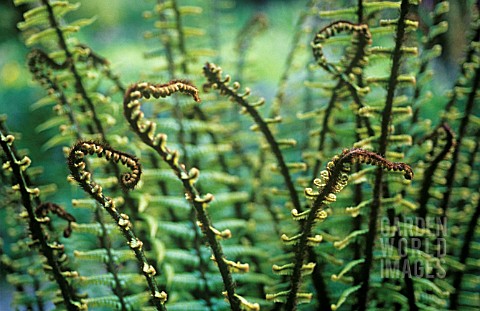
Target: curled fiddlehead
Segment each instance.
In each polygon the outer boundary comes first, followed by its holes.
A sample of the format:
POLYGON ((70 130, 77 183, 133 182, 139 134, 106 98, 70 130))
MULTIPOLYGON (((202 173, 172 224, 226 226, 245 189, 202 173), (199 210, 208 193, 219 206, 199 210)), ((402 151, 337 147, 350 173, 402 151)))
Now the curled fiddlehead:
POLYGON ((91 174, 85 170, 86 163, 84 159, 86 155, 92 155, 96 154, 99 157, 105 157, 106 160, 117 163, 121 162, 124 165, 131 169, 131 172, 123 174, 121 178, 122 186, 128 189, 132 189, 136 186, 140 179, 141 173, 141 166, 137 158, 126 153, 120 152, 102 144, 91 141, 79 141, 71 150, 68 159, 69 168, 74 178, 85 191, 93 193, 99 200, 103 195, 101 187, 90 179, 91 174))
POLYGON ((178 92, 184 93, 191 96, 197 102, 201 102, 198 93, 198 89, 187 81, 179 80, 174 80, 164 84, 153 84, 145 82, 132 85, 127 90, 124 97, 124 115, 134 131, 144 143, 154 149, 160 156, 170 167, 181 182, 185 192, 185 197, 193 206, 202 231, 206 237, 208 243, 212 251, 214 259, 220 271, 226 291, 226 295, 227 299, 230 303, 232 310, 239 310, 246 304, 235 292, 235 285, 231 273, 235 268, 232 264, 233 262, 226 259, 221 245, 218 240, 218 231, 213 227, 207 211, 208 204, 214 199, 213 195, 208 193, 204 197, 200 194, 195 185, 200 173, 198 169, 194 168, 187 170, 184 164, 180 163, 178 151, 169 149, 166 144, 167 140, 167 135, 160 133, 156 133, 156 123, 144 119, 144 115, 140 108, 142 99, 166 97, 178 92))
POLYGON ((147 281, 152 297, 153 302, 158 310, 165 310, 164 304, 167 299, 167 293, 159 291, 154 277, 156 270, 148 262, 143 250, 143 242, 136 235, 133 230, 131 222, 128 215, 121 213, 117 210, 113 199, 103 194, 102 187, 93 181, 91 173, 87 171, 85 157, 91 155, 96 155, 100 158, 104 158, 108 161, 125 165, 131 171, 122 175, 121 180, 122 186, 126 189, 132 189, 136 186, 140 179, 141 173, 141 166, 137 158, 126 153, 121 152, 100 143, 89 141, 79 141, 71 148, 68 158, 68 165, 73 178, 78 182, 82 189, 103 206, 115 221, 117 225, 127 240, 127 243, 134 252, 138 262, 141 264, 142 271, 147 281))
POLYGON ((286 298, 286 310, 294 310, 298 302, 298 298, 305 296, 305 293, 299 293, 301 282, 301 278, 304 274, 304 263, 307 247, 312 244, 312 240, 319 240, 312 233, 313 226, 318 222, 324 221, 327 217, 327 213, 323 210, 325 206, 336 201, 336 195, 347 185, 351 164, 356 163, 370 164, 384 169, 390 171, 400 171, 404 173, 404 178, 408 180, 412 179, 414 174, 410 166, 404 163, 392 162, 375 153, 361 149, 348 149, 343 151, 340 155, 334 157, 327 165, 327 169, 320 173, 321 177, 314 180, 314 183, 318 191, 315 191, 311 188, 305 188, 305 196, 313 201, 311 208, 303 213, 299 213, 295 210, 291 210, 295 220, 304 220, 302 231, 297 237, 294 264, 291 271, 290 290, 285 294, 286 298))
MULTIPOLYGON (((361 76, 362 69, 367 64, 368 58, 368 49, 372 42, 372 37, 369 28, 367 24, 355 24, 344 21, 337 21, 321 29, 315 36, 311 44, 313 55, 318 65, 339 79, 325 111, 322 122, 322 126, 319 133, 319 141, 317 150, 321 152, 323 151, 327 135, 330 130, 330 118, 332 117, 335 105, 340 96, 341 90, 346 86, 354 101, 358 108, 364 107, 362 100, 362 95, 370 90, 365 87, 361 87, 362 83, 357 78, 361 76), (342 32, 353 34, 352 42, 352 46, 348 48, 346 53, 342 60, 342 66, 338 66, 328 61, 324 54, 323 46, 328 40, 342 32)), ((368 131, 369 136, 375 135, 368 119, 362 118, 368 131)), ((321 162, 318 158, 315 162, 313 172, 315 177, 321 169, 321 162)))
MULTIPOLYGON (((312 51, 317 64, 329 72, 336 75, 343 73, 349 74, 353 69, 355 67, 363 67, 367 61, 365 57, 367 54, 367 48, 371 41, 372 37, 367 24, 355 24, 345 21, 337 21, 321 29, 316 35, 312 43, 312 51), (348 63, 346 69, 342 69, 328 61, 324 54, 322 44, 330 38, 342 32, 346 32, 354 35, 353 43, 360 46, 353 56, 351 56, 350 63, 348 63)), ((347 62, 347 58, 343 61, 347 62)))
POLYGON ((54 203, 48 202, 40 204, 35 210, 35 213, 36 217, 43 217, 43 218, 47 216, 49 212, 51 212, 55 214, 61 218, 67 221, 68 223, 67 227, 65 228, 63 232, 63 236, 67 238, 71 235, 72 229, 72 223, 76 222, 76 220, 74 216, 69 213, 64 209, 60 206, 54 203))

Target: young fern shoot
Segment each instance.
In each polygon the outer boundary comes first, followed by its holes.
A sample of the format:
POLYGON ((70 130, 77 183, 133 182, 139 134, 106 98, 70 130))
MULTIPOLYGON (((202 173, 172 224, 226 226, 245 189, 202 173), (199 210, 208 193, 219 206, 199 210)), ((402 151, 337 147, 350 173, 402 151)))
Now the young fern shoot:
POLYGON ((187 170, 184 164, 180 163, 178 151, 169 149, 166 145, 167 135, 162 133, 156 133, 156 123, 150 121, 144 120, 144 115, 140 108, 141 104, 140 99, 167 97, 174 93, 181 92, 191 96, 196 102, 200 102, 197 88, 193 85, 186 81, 178 80, 173 80, 165 84, 153 84, 145 82, 132 85, 128 89, 124 97, 124 114, 132 129, 144 143, 154 149, 163 160, 168 164, 182 184, 185 192, 185 197, 193 206, 202 231, 205 236, 213 254, 212 258, 216 263, 220 271, 226 292, 224 293, 230 304, 232 310, 238 311, 244 308, 251 308, 251 304, 235 292, 235 284, 232 277, 231 271, 248 272, 248 264, 237 263, 226 259, 224 253, 222 246, 217 239, 229 238, 231 235, 230 230, 220 231, 213 227, 212 222, 207 211, 208 205, 214 198, 212 194, 208 193, 203 197, 195 185, 200 173, 198 169, 194 168, 187 170))
POLYGON ((166 310, 164 304, 167 299, 167 293, 159 291, 156 282, 154 278, 156 271, 153 266, 148 263, 146 256, 143 250, 143 242, 136 235, 133 230, 131 222, 128 215, 121 213, 117 210, 113 199, 103 194, 102 187, 91 179, 91 173, 86 170, 85 156, 95 154, 99 157, 104 157, 108 161, 116 163, 121 163, 132 171, 124 174, 121 179, 122 185, 127 189, 132 189, 136 186, 140 179, 141 173, 141 167, 138 159, 126 153, 120 152, 102 144, 90 141, 78 141, 70 151, 68 158, 68 165, 73 178, 77 181, 84 191, 104 207, 113 219, 125 237, 130 248, 134 251, 136 259, 141 265, 143 273, 147 281, 152 297, 153 302, 157 310, 166 310))
POLYGON ((237 82, 233 83, 233 86, 229 86, 230 76, 222 77, 222 72, 221 68, 211 63, 207 63, 203 69, 204 74, 208 81, 204 86, 204 90, 208 90, 209 88, 218 89, 222 95, 226 95, 239 104, 253 119, 256 124, 256 127, 261 131, 268 143, 277 161, 281 174, 283 177, 290 196, 291 202, 295 209, 301 211, 302 209, 299 197, 294 185, 290 171, 290 167, 303 166, 303 163, 287 163, 280 149, 281 142, 275 139, 274 135, 267 125, 270 123, 276 123, 282 120, 278 118, 270 119, 266 119, 260 116, 256 108, 264 103, 263 98, 256 103, 250 104, 246 99, 250 92, 246 89, 245 94, 239 94, 238 91, 241 85, 237 82))
POLYGON ((297 241, 295 251, 295 255, 294 264, 291 273, 290 286, 290 290, 285 292, 286 300, 285 310, 295 310, 298 302, 298 297, 304 297, 308 295, 307 293, 299 293, 302 277, 305 273, 305 266, 304 262, 308 246, 319 237, 312 237, 312 229, 317 222, 324 221, 327 217, 327 213, 323 210, 326 205, 336 201, 336 194, 340 192, 347 184, 349 176, 350 166, 354 163, 361 163, 373 165, 391 171, 403 171, 405 179, 411 180, 413 177, 413 172, 409 165, 402 163, 396 163, 388 161, 378 154, 366 150, 358 149, 353 149, 349 150, 345 150, 339 155, 334 157, 327 165, 327 169, 321 172, 320 177, 313 181, 318 190, 318 193, 310 188, 305 188, 305 196, 314 201, 310 209, 300 213, 296 210, 292 210, 292 215, 295 220, 303 220, 302 232, 296 236, 297 241))
MULTIPOLYGON (((0 149, 5 153, 5 160, 2 167, 5 170, 10 170, 14 176, 17 183, 11 188, 20 193, 21 201, 26 211, 22 216, 28 220, 28 229, 30 233, 31 241, 31 246, 37 245, 45 259, 43 266, 45 271, 49 271, 58 285, 59 292, 63 300, 64 308, 70 311, 85 310, 87 307, 78 297, 69 279, 79 276, 77 271, 67 271, 65 265, 67 258, 64 252, 64 245, 55 241, 49 240, 49 236, 42 226, 50 222, 50 219, 46 215, 50 209, 55 209, 54 204, 48 203, 42 203, 39 198, 40 194, 39 188, 30 185, 30 180, 27 173, 27 169, 31 163, 30 158, 26 156, 22 159, 18 159, 18 156, 15 151, 14 143, 15 137, 7 132, 0 120, 0 149)), ((75 219, 58 206, 58 214, 63 214, 64 218, 68 220, 68 227, 64 232, 65 237, 71 234, 70 225, 75 219)))

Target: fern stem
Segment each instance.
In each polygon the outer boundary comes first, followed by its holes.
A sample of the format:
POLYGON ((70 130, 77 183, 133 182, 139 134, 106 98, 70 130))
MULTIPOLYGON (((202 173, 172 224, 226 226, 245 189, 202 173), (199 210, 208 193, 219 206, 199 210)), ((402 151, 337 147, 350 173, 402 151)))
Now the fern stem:
MULTIPOLYGON (((194 248, 195 253, 199 261, 199 269, 200 277, 203 283, 203 290, 199 293, 201 297, 205 302, 210 311, 212 309, 212 304, 211 300, 212 294, 209 287, 208 279, 206 273, 206 268, 208 265, 205 261, 202 255, 201 248, 202 243, 196 223, 196 218, 194 214, 194 209, 192 208, 190 217, 189 218, 195 237, 193 242, 194 248)), ((158 185, 163 196, 168 196, 168 189, 166 183, 163 181, 159 181, 158 185)), ((178 222, 179 220, 173 208, 167 205, 167 210, 170 215, 173 222, 178 222)), ((154 168, 159 169, 159 164, 157 158, 150 154, 150 159, 152 164, 154 168)), ((185 244, 183 239, 178 239, 177 242, 180 248, 185 249, 187 248, 185 244)))
MULTIPOLYGON (((230 87, 226 85, 225 81, 221 81, 221 70, 213 64, 207 63, 204 69, 204 73, 208 80, 210 85, 215 84, 221 93, 232 99, 245 109, 247 113, 251 116, 264 136, 276 159, 288 190, 293 207, 298 211, 302 212, 303 208, 302 207, 290 173, 279 146, 276 141, 273 134, 268 126, 258 112, 255 107, 251 106, 243 96, 241 96, 234 90, 230 87)), ((323 304, 328 302, 328 295, 326 295, 325 285, 323 283, 321 274, 318 268, 313 271, 315 279, 314 284, 316 291, 325 295, 319 298, 323 304)), ((308 249, 309 257, 314 258, 315 256, 313 249, 308 249)), ((261 172, 259 167, 258 175, 261 172)), ((316 263, 316 259, 312 262, 316 263)))
POLYGON ((357 23, 359 24, 363 23, 363 15, 364 11, 363 6, 363 0, 358 0, 357 8, 357 23))
POLYGON ((414 176, 410 167, 403 163, 393 163, 386 160, 382 157, 375 153, 360 149, 352 149, 350 150, 345 150, 341 155, 334 158, 332 165, 328 165, 327 171, 328 173, 328 182, 320 188, 320 192, 316 197, 308 214, 307 218, 304 222, 301 236, 295 249, 294 267, 291 277, 291 286, 285 306, 285 310, 296 310, 297 306, 297 296, 301 283, 302 274, 301 269, 304 263, 305 257, 307 250, 307 242, 312 233, 312 229, 316 222, 320 212, 328 201, 327 197, 339 192, 345 186, 347 182, 344 177, 349 170, 349 165, 354 162, 363 162, 377 166, 381 169, 404 171, 406 179, 410 179, 414 176))
MULTIPOLYGON (((321 131, 319 136, 319 140, 317 150, 319 152, 323 151, 326 137, 327 134, 330 130, 328 125, 330 116, 334 107, 338 95, 336 91, 342 87, 344 83, 342 80, 338 82, 330 99, 323 117, 321 131)), ((312 175, 315 179, 319 174, 322 164, 321 160, 317 159, 315 162, 312 175)))
POLYGON ((95 212, 95 220, 99 223, 101 230, 101 234, 98 238, 100 242, 100 246, 106 251, 107 258, 105 263, 107 270, 113 277, 114 282, 114 286, 112 286, 112 291, 118 298, 122 311, 128 311, 127 306, 124 297, 124 291, 121 284, 115 265, 115 261, 113 257, 111 240, 108 233, 102 213, 102 211, 99 207, 99 205, 96 205, 95 212))
MULTIPOLYGON (((30 274, 33 281, 34 293, 41 288, 41 281, 36 274, 33 274, 27 271, 20 271, 14 260, 4 260, 9 257, 4 250, 4 243, 3 239, 0 239, 0 268, 2 272, 11 275, 17 273, 25 274, 26 273, 30 274)), ((34 310, 34 305, 36 305, 38 311, 45 311, 45 304, 42 296, 36 294, 35 301, 25 301, 23 304, 27 310, 34 310)), ((23 284, 15 284, 15 289, 16 293, 22 296, 28 294, 23 284)), ((4 117, 0 116, 0 132, 6 135, 10 132, 9 131, 4 123, 4 117)), ((0 181, 4 186, 12 182, 10 178, 8 181, 4 170, 0 170, 0 175, 1 179, 0 181)), ((30 180, 29 175, 24 171, 24 177, 27 187, 32 186, 30 180)), ((13 155, 17 158, 20 158, 13 143, 10 147, 13 155)), ((17 211, 11 209, 13 213, 5 215, 7 217, 18 217, 17 211)), ((35 262, 35 257, 29 255, 29 263, 28 267, 35 262)), ((39 197, 35 195, 34 201, 37 206, 41 204, 39 197)), ((25 234, 21 236, 15 236, 16 239, 21 238, 25 238, 25 234)), ((16 243, 18 245, 21 240, 16 243)), ((2 195, 5 195, 2 190, 2 195)), ((28 256, 27 252, 26 256, 28 256)))
MULTIPOLYGON (((463 265, 465 265, 470 255, 471 248, 471 244, 474 240, 477 224, 480 217, 480 199, 478 199, 476 208, 468 224, 467 230, 464 237, 458 261, 463 265)), ((454 275, 452 285, 454 289, 455 287, 455 292, 451 294, 450 299, 450 310, 457 310, 459 305, 459 298, 461 290, 463 277, 466 271, 464 270, 457 270, 454 275)))
POLYGON ((65 108, 68 119, 70 123, 75 129, 75 135, 78 140, 82 139, 79 125, 76 119, 72 106, 68 100, 64 92, 54 80, 47 74, 42 70, 41 65, 44 64, 50 69, 55 70, 65 69, 68 65, 67 61, 59 65, 44 52, 40 50, 35 49, 28 54, 28 64, 30 72, 34 75, 34 77, 40 84, 45 85, 47 89, 52 89, 57 95, 57 100, 61 106, 65 108))
POLYGON ((28 213, 29 227, 33 240, 39 244, 42 253, 45 257, 48 265, 51 269, 53 276, 59 287, 65 306, 66 310, 80 310, 81 303, 77 301, 73 289, 64 276, 62 269, 54 250, 49 244, 47 236, 36 217, 33 204, 32 205, 30 190, 27 184, 26 173, 24 173, 14 152, 10 144, 11 140, 3 134, 3 127, 0 136, 1 134, 0 144, 9 162, 10 166, 18 184, 22 203, 28 213))
MULTIPOLYGON (((401 256, 399 261, 400 267, 409 267, 408 271, 412 271, 412 266, 409 260, 405 244, 401 242, 402 237, 400 229, 397 222, 395 224, 395 209, 390 207, 387 211, 389 220, 390 226, 395 226, 396 228, 393 239, 390 243, 394 248, 398 250, 400 254, 406 254, 401 256)), ((412 278, 412 272, 408 272, 403 274, 405 286, 404 294, 407 298, 408 303, 410 311, 418 311, 419 309, 417 305, 416 306, 415 290, 412 278)), ((399 219, 403 219, 402 215, 399 219)))
POLYGON ((194 240, 194 250, 196 255, 199 260, 199 266, 198 270, 204 287, 200 294, 201 297, 205 302, 209 310, 213 310, 212 305, 211 297, 213 297, 212 293, 209 288, 207 273, 208 269, 208 263, 204 259, 202 255, 201 246, 202 242, 200 233, 196 224, 196 219, 195 211, 192 207, 190 215, 190 221, 192 225, 192 229, 195 235, 194 240))
POLYGON ((230 87, 226 85, 226 81, 221 81, 221 69, 215 65, 208 62, 204 67, 204 74, 210 83, 203 87, 207 87, 215 84, 221 93, 229 97, 238 104, 245 109, 247 113, 251 116, 264 136, 275 157, 289 193, 291 201, 295 209, 302 211, 303 209, 300 203, 299 197, 294 185, 293 181, 280 148, 274 137, 273 133, 255 108, 249 104, 247 100, 230 87))
POLYGON ((452 153, 451 161, 451 165, 447 172, 446 179, 447 181, 445 187, 446 187, 441 201, 439 207, 442 210, 443 216, 446 216, 448 206, 449 206, 451 195, 453 188, 454 181, 456 170, 459 160, 460 150, 462 146, 463 139, 464 139, 467 132, 467 127, 469 123, 471 114, 473 110, 475 103, 477 95, 477 91, 480 85, 480 68, 476 67, 475 74, 472 84, 471 88, 471 92, 469 93, 464 113, 459 125, 457 143, 452 153))
MULTIPOLYGON (((178 46, 182 61, 181 66, 181 70, 184 75, 188 75, 188 70, 187 61, 188 57, 186 47, 181 14, 176 1, 172 1, 172 8, 174 12, 176 29, 178 36, 178 46)), ((182 120, 183 118, 183 114, 179 106, 179 101, 177 97, 174 98, 175 103, 174 114, 179 126, 179 131, 177 137, 183 152, 184 162, 188 164, 188 155, 186 151, 185 132, 182 120)), ((173 54, 173 50, 170 40, 164 40, 163 42, 165 49, 170 79, 174 79, 175 75, 175 66, 173 54)), ((212 303, 210 299, 211 294, 208 287, 208 282, 206 272, 203 268, 200 268, 201 277, 204 284, 205 291, 202 296, 208 307, 212 309, 212 303)), ((195 239, 194 243, 197 256, 199 258, 200 266, 202 266, 204 262, 199 246, 198 234, 198 230, 194 219, 191 219, 195 235, 195 239)), ((195 106, 193 109, 195 114, 203 121, 207 121, 208 118, 199 106, 195 106)), ((223 156, 219 154, 218 159, 225 172, 228 172, 226 162, 223 156)), ((208 131, 207 133, 211 138, 213 143, 217 144, 218 140, 214 132, 208 131)), ((166 21, 164 14, 160 13, 160 20, 166 21)), ((240 210, 238 202, 235 209, 240 210)), ((169 36, 168 31, 163 34, 169 36)), ((233 186, 229 186, 232 191, 233 186)), ((163 1, 159 1, 161 4, 163 1)))
MULTIPOLYGON (((365 121, 368 126, 368 136, 374 136, 374 132, 371 128, 370 121, 366 118, 362 118, 357 114, 355 117, 355 126, 357 130, 355 134, 355 140, 360 142, 361 137, 358 131, 362 126, 362 121, 365 121)), ((359 182, 354 187, 354 192, 353 201, 355 205, 360 204, 363 200, 363 195, 362 186, 359 182)), ((357 23, 360 24, 364 23, 364 13, 363 0, 358 0, 357 9, 357 23)), ((361 250, 360 241, 356 239, 353 244, 353 260, 357 260, 361 258, 361 250)), ((352 225, 352 231, 356 231, 361 229, 363 217, 364 215, 360 214, 353 218, 352 225)), ((362 87, 364 86, 364 81, 363 72, 357 76, 357 84, 362 87)), ((354 285, 358 286, 360 282, 359 275, 358 273, 354 273, 354 285)), ((362 165, 356 162, 355 167, 355 171, 358 172, 362 169, 362 165)))
MULTIPOLYGON (((92 114, 92 120, 96 127, 97 131, 95 131, 89 124, 88 127, 89 132, 93 134, 96 133, 100 135, 103 142, 108 143, 103 126, 96 113, 96 110, 92 100, 89 96, 82 79, 73 60, 73 56, 67 44, 62 31, 59 26, 49 0, 41 0, 47 9, 50 26, 55 29, 60 47, 65 53, 66 61, 75 81, 75 90, 79 93, 86 103, 92 114)), ((130 206, 134 206, 133 201, 124 190, 125 200, 130 206)), ((120 173, 117 165, 113 165, 115 174, 119 179, 120 173)), ((120 90, 124 89, 118 81, 116 83, 120 90)), ((136 210, 131 211, 135 214, 133 215, 136 219, 136 210)), ((82 112, 86 112, 83 106, 82 107, 82 112)))
POLYGON ((324 270, 325 262, 318 262, 317 256, 313 247, 308 247, 307 254, 309 262, 315 263, 315 266, 311 276, 311 279, 316 293, 318 304, 317 311, 331 311, 331 307, 330 296, 325 283, 324 278, 322 273, 324 270))
MULTIPOLYGON (((355 206, 359 205, 363 201, 363 197, 362 184, 357 182, 354 186, 353 202, 355 206)), ((361 253, 362 248, 359 240, 355 239, 353 243, 353 248, 354 252, 353 256, 353 260, 357 260, 361 258, 362 254, 361 253)), ((360 230, 363 222, 363 216, 364 215, 360 214, 353 218, 352 225, 352 231, 360 230)), ((359 115, 358 114, 355 116, 356 126, 357 129, 361 128, 362 123, 359 115)), ((356 286, 360 284, 359 274, 355 272, 354 277, 354 285, 356 286)), ((362 167, 361 163, 355 163, 355 172, 361 171, 362 167)), ((355 136, 355 137, 358 142, 361 138, 357 130, 355 136)))
POLYGON ((104 131, 103 126, 98 118, 93 102, 89 96, 81 77, 79 73, 73 60, 73 56, 67 44, 64 36, 62 31, 59 26, 55 15, 52 7, 49 0, 41 0, 47 9, 50 26, 55 29, 60 47, 65 53, 66 61, 68 62, 69 68, 74 78, 75 82, 75 87, 77 91, 85 101, 92 114, 92 119, 102 140, 106 142, 106 139, 104 131))
MULTIPOLYGON (((341 74, 336 74, 335 78, 338 78, 339 80, 333 89, 333 93, 330 99, 324 114, 322 122, 322 126, 320 131, 317 150, 320 152, 324 151, 326 137, 330 130, 329 124, 339 93, 343 87, 347 87, 358 109, 364 107, 361 99, 357 91, 350 81, 345 78, 349 75, 356 66, 361 66, 360 62, 361 62, 365 55, 365 48, 370 43, 368 37, 370 37, 369 31, 367 37, 364 35, 359 35, 357 44, 355 54, 349 64, 341 74)), ((313 178, 317 177, 322 164, 320 158, 315 161, 313 172, 313 178)), ((363 118, 365 122, 369 136, 373 136, 374 132, 367 117, 363 118)), ((322 60, 318 56, 318 48, 314 43, 312 50, 315 58, 318 62, 322 60)), ((357 81, 362 82, 361 77, 357 75, 357 81)), ((314 37, 313 43, 317 42, 317 37, 314 37)), ((319 31, 319 33, 323 32, 325 28, 319 31)), ((331 24, 334 25, 341 22, 331 24)))
MULTIPOLYGON (((366 239, 365 260, 361 277, 362 284, 358 292, 358 311, 365 311, 367 307, 370 276, 370 272, 373 265, 373 254, 374 244, 377 234, 377 227, 378 215, 380 214, 383 182, 383 171, 379 167, 376 172, 374 185, 372 203, 370 209, 368 231, 366 239)), ((379 142, 379 154, 385 154, 387 149, 387 140, 389 132, 389 125, 391 121, 391 116, 394 96, 399 74, 401 57, 402 56, 401 49, 404 38, 406 26, 405 20, 409 9, 409 0, 402 0, 400 10, 400 14, 396 34, 395 45, 392 58, 392 66, 387 91, 387 95, 384 109, 382 114, 381 131, 379 142)))
POLYGON ((198 170, 192 169, 192 176, 187 170, 184 164, 178 162, 178 152, 169 150, 166 146, 166 134, 155 134, 155 124, 149 121, 143 121, 143 114, 140 110, 140 103, 138 99, 153 96, 157 98, 161 96, 164 97, 176 92, 183 92, 191 95, 196 101, 200 101, 198 94, 198 90, 192 85, 179 80, 160 85, 152 85, 148 83, 134 84, 127 91, 124 98, 124 114, 131 127, 143 142, 155 150, 163 160, 167 163, 183 185, 186 197, 191 203, 195 209, 198 221, 201 223, 202 230, 217 262, 232 310, 236 311, 240 311, 240 302, 235 293, 235 285, 230 271, 225 259, 224 253, 221 245, 212 229, 212 224, 206 209, 209 203, 213 198, 212 194, 203 198, 195 186, 195 175, 199 174, 198 170))
POLYGON ((418 203, 419 205, 418 210, 418 214, 421 219, 426 219, 428 211, 427 206, 428 200, 430 199, 430 195, 429 191, 433 183, 433 177, 441 161, 447 156, 451 149, 455 144, 454 134, 450 128, 447 124, 442 124, 438 130, 443 129, 446 134, 446 141, 441 151, 431 162, 427 169, 425 170, 419 195, 418 203))
POLYGON ((185 36, 182 24, 181 14, 178 7, 177 0, 172 0, 171 2, 175 17, 176 23, 175 22, 178 38, 178 42, 180 53, 182 57, 181 67, 184 75, 188 75, 189 72, 187 64, 188 55, 187 53, 185 41, 185 36))
POLYGON ((143 250, 143 243, 133 231, 133 226, 127 215, 118 211, 112 198, 104 195, 102 191, 102 187, 94 182, 91 178, 91 173, 85 170, 86 165, 85 156, 95 154, 99 157, 104 157, 109 161, 116 163, 120 161, 133 171, 123 175, 122 184, 125 188, 132 188, 138 183, 141 173, 141 168, 137 159, 125 153, 117 151, 106 146, 93 142, 79 141, 74 146, 69 153, 68 164, 71 173, 74 179, 78 182, 82 189, 100 204, 101 204, 113 219, 124 236, 129 246, 134 253, 136 258, 140 265, 141 270, 148 284, 154 305, 157 309, 162 311, 166 310, 164 303, 167 298, 166 293, 158 290, 157 284, 154 278, 156 271, 149 263, 143 250))

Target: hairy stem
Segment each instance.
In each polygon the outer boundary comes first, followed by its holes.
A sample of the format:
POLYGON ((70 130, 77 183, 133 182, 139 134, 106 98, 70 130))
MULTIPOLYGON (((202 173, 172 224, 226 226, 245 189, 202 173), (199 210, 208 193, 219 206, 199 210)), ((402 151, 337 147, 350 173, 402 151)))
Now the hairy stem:
POLYGON ((81 304, 75 296, 74 291, 64 275, 54 247, 48 242, 48 238, 35 214, 35 209, 32 200, 31 201, 32 190, 28 187, 24 171, 11 147, 13 140, 12 136, 5 136, 2 129, 1 135, 0 144, 9 162, 9 165, 16 179, 21 196, 22 203, 26 210, 28 215, 29 225, 33 240, 39 245, 42 253, 45 257, 55 280, 59 287, 65 306, 67 310, 81 310, 81 304))
POLYGON ((149 264, 143 249, 143 243, 133 231, 133 226, 127 215, 118 211, 112 198, 104 195, 102 191, 102 187, 94 182, 91 178, 91 174, 86 169, 85 156, 95 154, 99 157, 104 157, 109 161, 117 163, 120 162, 131 169, 131 173, 127 173, 122 176, 122 185, 126 188, 133 188, 138 183, 141 173, 141 168, 137 159, 125 153, 118 151, 97 143, 85 141, 79 141, 70 151, 68 159, 68 165, 73 177, 79 184, 85 192, 102 205, 114 220, 120 230, 126 239, 129 246, 133 251, 138 262, 145 277, 152 296, 152 300, 157 310, 165 310, 166 293, 159 291, 154 277, 156 270, 149 264))
MULTIPOLYGON (((400 62, 402 54, 401 49, 405 34, 406 24, 406 18, 409 8, 409 0, 402 0, 400 11, 392 60, 392 66, 387 89, 387 95, 384 109, 382 114, 381 131, 379 142, 379 146, 378 153, 385 154, 387 150, 388 137, 393 105, 393 101, 397 84, 400 67, 400 62)), ((380 214, 383 182, 383 172, 380 168, 376 170, 372 202, 370 209, 368 231, 366 239, 365 260, 361 277, 362 284, 358 292, 358 311, 365 311, 368 304, 368 296, 370 277, 370 272, 373 265, 373 253, 374 245, 377 234, 377 227, 378 215, 380 214)))
POLYGON ((229 97, 245 109, 257 125, 264 136, 274 155, 288 190, 293 207, 299 211, 303 209, 300 203, 299 197, 294 185, 290 172, 279 146, 267 124, 254 107, 248 103, 244 96, 240 96, 233 88, 227 86, 226 81, 221 80, 221 69, 213 64, 207 63, 204 67, 204 73, 207 78, 209 83, 204 86, 206 88, 214 84, 219 89, 221 93, 229 97))
POLYGON ((318 220, 323 209, 326 204, 332 196, 340 191, 347 183, 349 168, 350 164, 354 162, 366 163, 379 166, 379 169, 385 169, 397 171, 404 171, 406 179, 412 179, 413 173, 410 167, 403 163, 393 163, 372 152, 360 149, 354 149, 350 150, 346 150, 340 155, 334 158, 331 165, 327 167, 328 180, 326 184, 319 187, 320 191, 316 197, 305 221, 303 225, 303 230, 295 249, 294 267, 291 277, 291 286, 285 307, 286 310, 296 310, 297 304, 297 294, 301 285, 302 269, 306 255, 308 238, 311 237, 313 227, 318 220))
POLYGON ((143 120, 143 114, 140 109, 141 104, 139 99, 153 96, 157 98, 169 96, 173 93, 178 92, 183 92, 192 96, 196 101, 200 101, 198 95, 198 91, 194 86, 182 81, 175 80, 163 85, 154 85, 147 83, 134 84, 127 91, 124 98, 124 110, 125 116, 134 131, 144 143, 154 149, 159 155, 170 167, 181 182, 185 191, 186 198, 190 201, 194 208, 204 234, 213 253, 215 260, 218 265, 232 310, 236 311, 240 311, 240 302, 235 293, 235 287, 228 263, 225 258, 222 246, 218 241, 209 216, 207 212, 208 203, 213 200, 213 196, 209 193, 203 198, 195 186, 195 181, 199 174, 199 170, 195 169, 187 171, 185 165, 179 162, 177 151, 172 151, 166 147, 166 134, 155 134, 155 123, 143 120))

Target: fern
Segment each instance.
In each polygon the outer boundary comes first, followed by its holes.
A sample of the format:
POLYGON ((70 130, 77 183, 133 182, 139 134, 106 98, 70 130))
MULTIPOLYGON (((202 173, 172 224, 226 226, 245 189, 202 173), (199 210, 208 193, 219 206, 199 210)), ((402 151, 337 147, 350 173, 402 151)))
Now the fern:
MULTIPOLYGON (((12 308, 81 310, 313 310, 408 310, 474 310, 479 303, 477 291, 479 194, 478 155, 478 6, 472 3, 464 22, 472 21, 466 38, 464 56, 448 61, 459 65, 458 74, 450 70, 451 85, 438 77, 452 41, 449 33, 459 22, 451 17, 464 2, 442 1, 420 4, 412 0, 386 1, 305 1, 288 40, 277 31, 278 19, 288 15, 271 14, 273 6, 262 6, 262 14, 250 14, 232 0, 196 1, 161 0, 145 4, 151 8, 144 12, 146 49, 141 48, 138 36, 133 36, 135 51, 148 50, 143 55, 149 62, 140 83, 126 84, 133 79, 128 72, 118 76, 107 58, 95 51, 79 32, 93 22, 104 25, 103 17, 72 20, 81 5, 57 0, 14 0, 19 10, 26 10, 18 27, 29 50, 26 67, 45 95, 30 106, 37 113, 46 111, 43 123, 15 124, 29 136, 31 127, 45 144, 31 155, 47 154, 53 160, 65 157, 71 176, 60 175, 56 185, 35 186, 38 178, 52 180, 49 161, 44 169, 32 168, 23 150, 14 148, 13 137, 20 140, 22 133, 9 133, 2 121, 1 228, 0 248, 2 271, 13 290, 12 308), (272 46, 281 46, 286 57, 282 69, 270 54, 272 46), (71 196, 64 189, 65 179, 85 191, 71 196), (222 68, 234 68, 232 78, 222 72, 222 68), (238 20, 252 15, 243 25, 238 20), (276 78, 272 66, 278 66, 276 78)), ((28 94, 14 98, 21 103, 28 94)), ((17 114, 7 104, 8 114, 17 114)))

